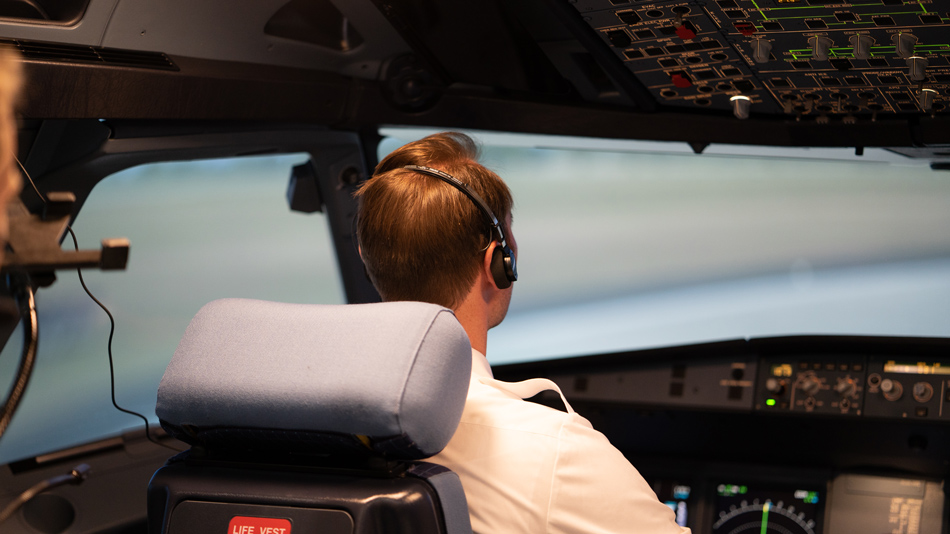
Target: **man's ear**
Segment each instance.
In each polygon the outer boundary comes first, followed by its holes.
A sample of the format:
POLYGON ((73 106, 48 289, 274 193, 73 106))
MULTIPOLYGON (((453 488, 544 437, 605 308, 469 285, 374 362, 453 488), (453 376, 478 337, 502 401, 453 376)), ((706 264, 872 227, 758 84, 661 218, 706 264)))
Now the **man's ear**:
POLYGON ((491 285, 497 289, 499 289, 494 280, 491 266, 493 254, 497 246, 500 246, 497 241, 492 241, 485 250, 482 260, 481 272, 489 281, 491 285))

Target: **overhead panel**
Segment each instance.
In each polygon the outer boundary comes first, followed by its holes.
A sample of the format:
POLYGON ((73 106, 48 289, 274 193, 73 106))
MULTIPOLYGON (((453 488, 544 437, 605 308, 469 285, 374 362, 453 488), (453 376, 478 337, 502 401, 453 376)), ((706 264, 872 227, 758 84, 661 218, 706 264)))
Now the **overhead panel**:
POLYGON ((742 119, 750 115, 789 115, 819 122, 883 116, 946 113, 950 94, 950 0, 858 0, 851 2, 828 0, 698 0, 694 1, 608 0, 577 0, 574 4, 584 20, 662 106, 730 111, 742 119))

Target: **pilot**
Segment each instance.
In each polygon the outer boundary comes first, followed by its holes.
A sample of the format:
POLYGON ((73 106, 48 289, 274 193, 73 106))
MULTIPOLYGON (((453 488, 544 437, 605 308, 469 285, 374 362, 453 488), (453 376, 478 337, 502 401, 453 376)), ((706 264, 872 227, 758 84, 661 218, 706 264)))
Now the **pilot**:
POLYGON ((471 340, 473 364, 470 385, 460 425, 447 447, 431 460, 457 472, 466 494, 475 533, 689 533, 689 529, 676 525, 673 511, 661 502, 636 469, 587 420, 573 412, 565 401, 565 412, 523 400, 545 389, 557 389, 552 381, 537 379, 515 384, 494 380, 486 358, 487 332, 505 318, 511 297, 517 247, 511 228, 512 195, 505 183, 494 173, 478 163, 476 143, 464 134, 439 133, 406 145, 387 156, 377 167, 373 177, 358 190, 358 241, 368 275, 385 301, 408 300, 431 302, 452 309, 471 340))
POLYGON ((17 148, 16 137, 17 130, 14 109, 21 79, 20 64, 15 58, 15 53, 6 48, 0 47, 0 263, 2 263, 4 247, 2 245, 8 240, 9 224, 6 206, 10 201, 20 190, 20 177, 14 160, 17 148))

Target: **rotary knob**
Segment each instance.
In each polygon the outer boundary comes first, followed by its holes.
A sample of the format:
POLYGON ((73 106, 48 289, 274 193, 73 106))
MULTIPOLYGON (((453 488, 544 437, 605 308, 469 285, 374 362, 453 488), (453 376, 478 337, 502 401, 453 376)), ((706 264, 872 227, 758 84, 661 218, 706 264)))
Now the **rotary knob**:
POLYGON ((753 40, 753 58, 756 63, 765 63, 769 62, 772 45, 769 41, 760 38, 753 40))
POLYGON ((908 77, 913 81, 923 81, 926 77, 926 70, 929 64, 928 60, 926 58, 918 56, 912 56, 906 60, 908 68, 908 77))
POLYGON ((880 383, 880 388, 885 398, 889 401, 896 401, 902 396, 903 392, 902 385, 898 381, 890 379, 885 379, 880 383))
POLYGON ((854 381, 850 378, 838 378, 836 383, 834 387, 835 392, 839 394, 842 397, 846 398, 852 396, 856 390, 856 386, 854 381))
POLYGON ((918 100, 922 110, 927 111, 932 111, 935 97, 938 94, 936 90, 929 88, 925 88, 921 90, 918 96, 918 100))
POLYGON ((805 394, 809 396, 813 396, 819 392, 821 386, 821 382, 816 376, 810 376, 805 378, 800 382, 799 387, 805 394))
POLYGON ((777 396, 784 394, 786 388, 786 384, 784 380, 780 380, 775 378, 768 378, 765 385, 767 391, 777 396))
POLYGON ((914 54, 914 50, 915 46, 918 41, 917 37, 910 33, 902 32, 892 36, 892 42, 894 43, 897 56, 904 59, 911 58, 914 54))
POLYGON ((730 98, 730 102, 732 103, 734 115, 739 119, 748 119, 750 114, 751 100, 749 97, 741 95, 737 95, 730 98))
POLYGON ((808 41, 812 48, 812 55, 814 59, 823 61, 828 59, 828 55, 830 48, 833 43, 831 39, 823 36, 816 36, 810 37, 808 41))
POLYGON ((928 402, 933 396, 934 390, 932 385, 927 382, 916 382, 912 389, 912 393, 915 400, 922 403, 928 402))
POLYGON ((870 56, 870 49, 874 42, 873 38, 866 34, 851 35, 850 42, 853 48, 854 59, 868 59, 870 56))

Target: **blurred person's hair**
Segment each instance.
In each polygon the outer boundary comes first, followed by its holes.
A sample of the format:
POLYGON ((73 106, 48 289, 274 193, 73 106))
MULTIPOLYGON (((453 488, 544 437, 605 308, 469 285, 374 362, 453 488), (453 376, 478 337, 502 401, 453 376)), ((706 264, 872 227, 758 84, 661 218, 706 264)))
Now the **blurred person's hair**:
POLYGON ((16 52, 8 47, 0 47, 0 164, 5 164, 0 170, 0 198, 6 200, 13 194, 11 190, 18 191, 19 185, 19 172, 15 169, 16 139, 17 126, 15 114, 15 107, 18 98, 22 77, 21 65, 16 52))

